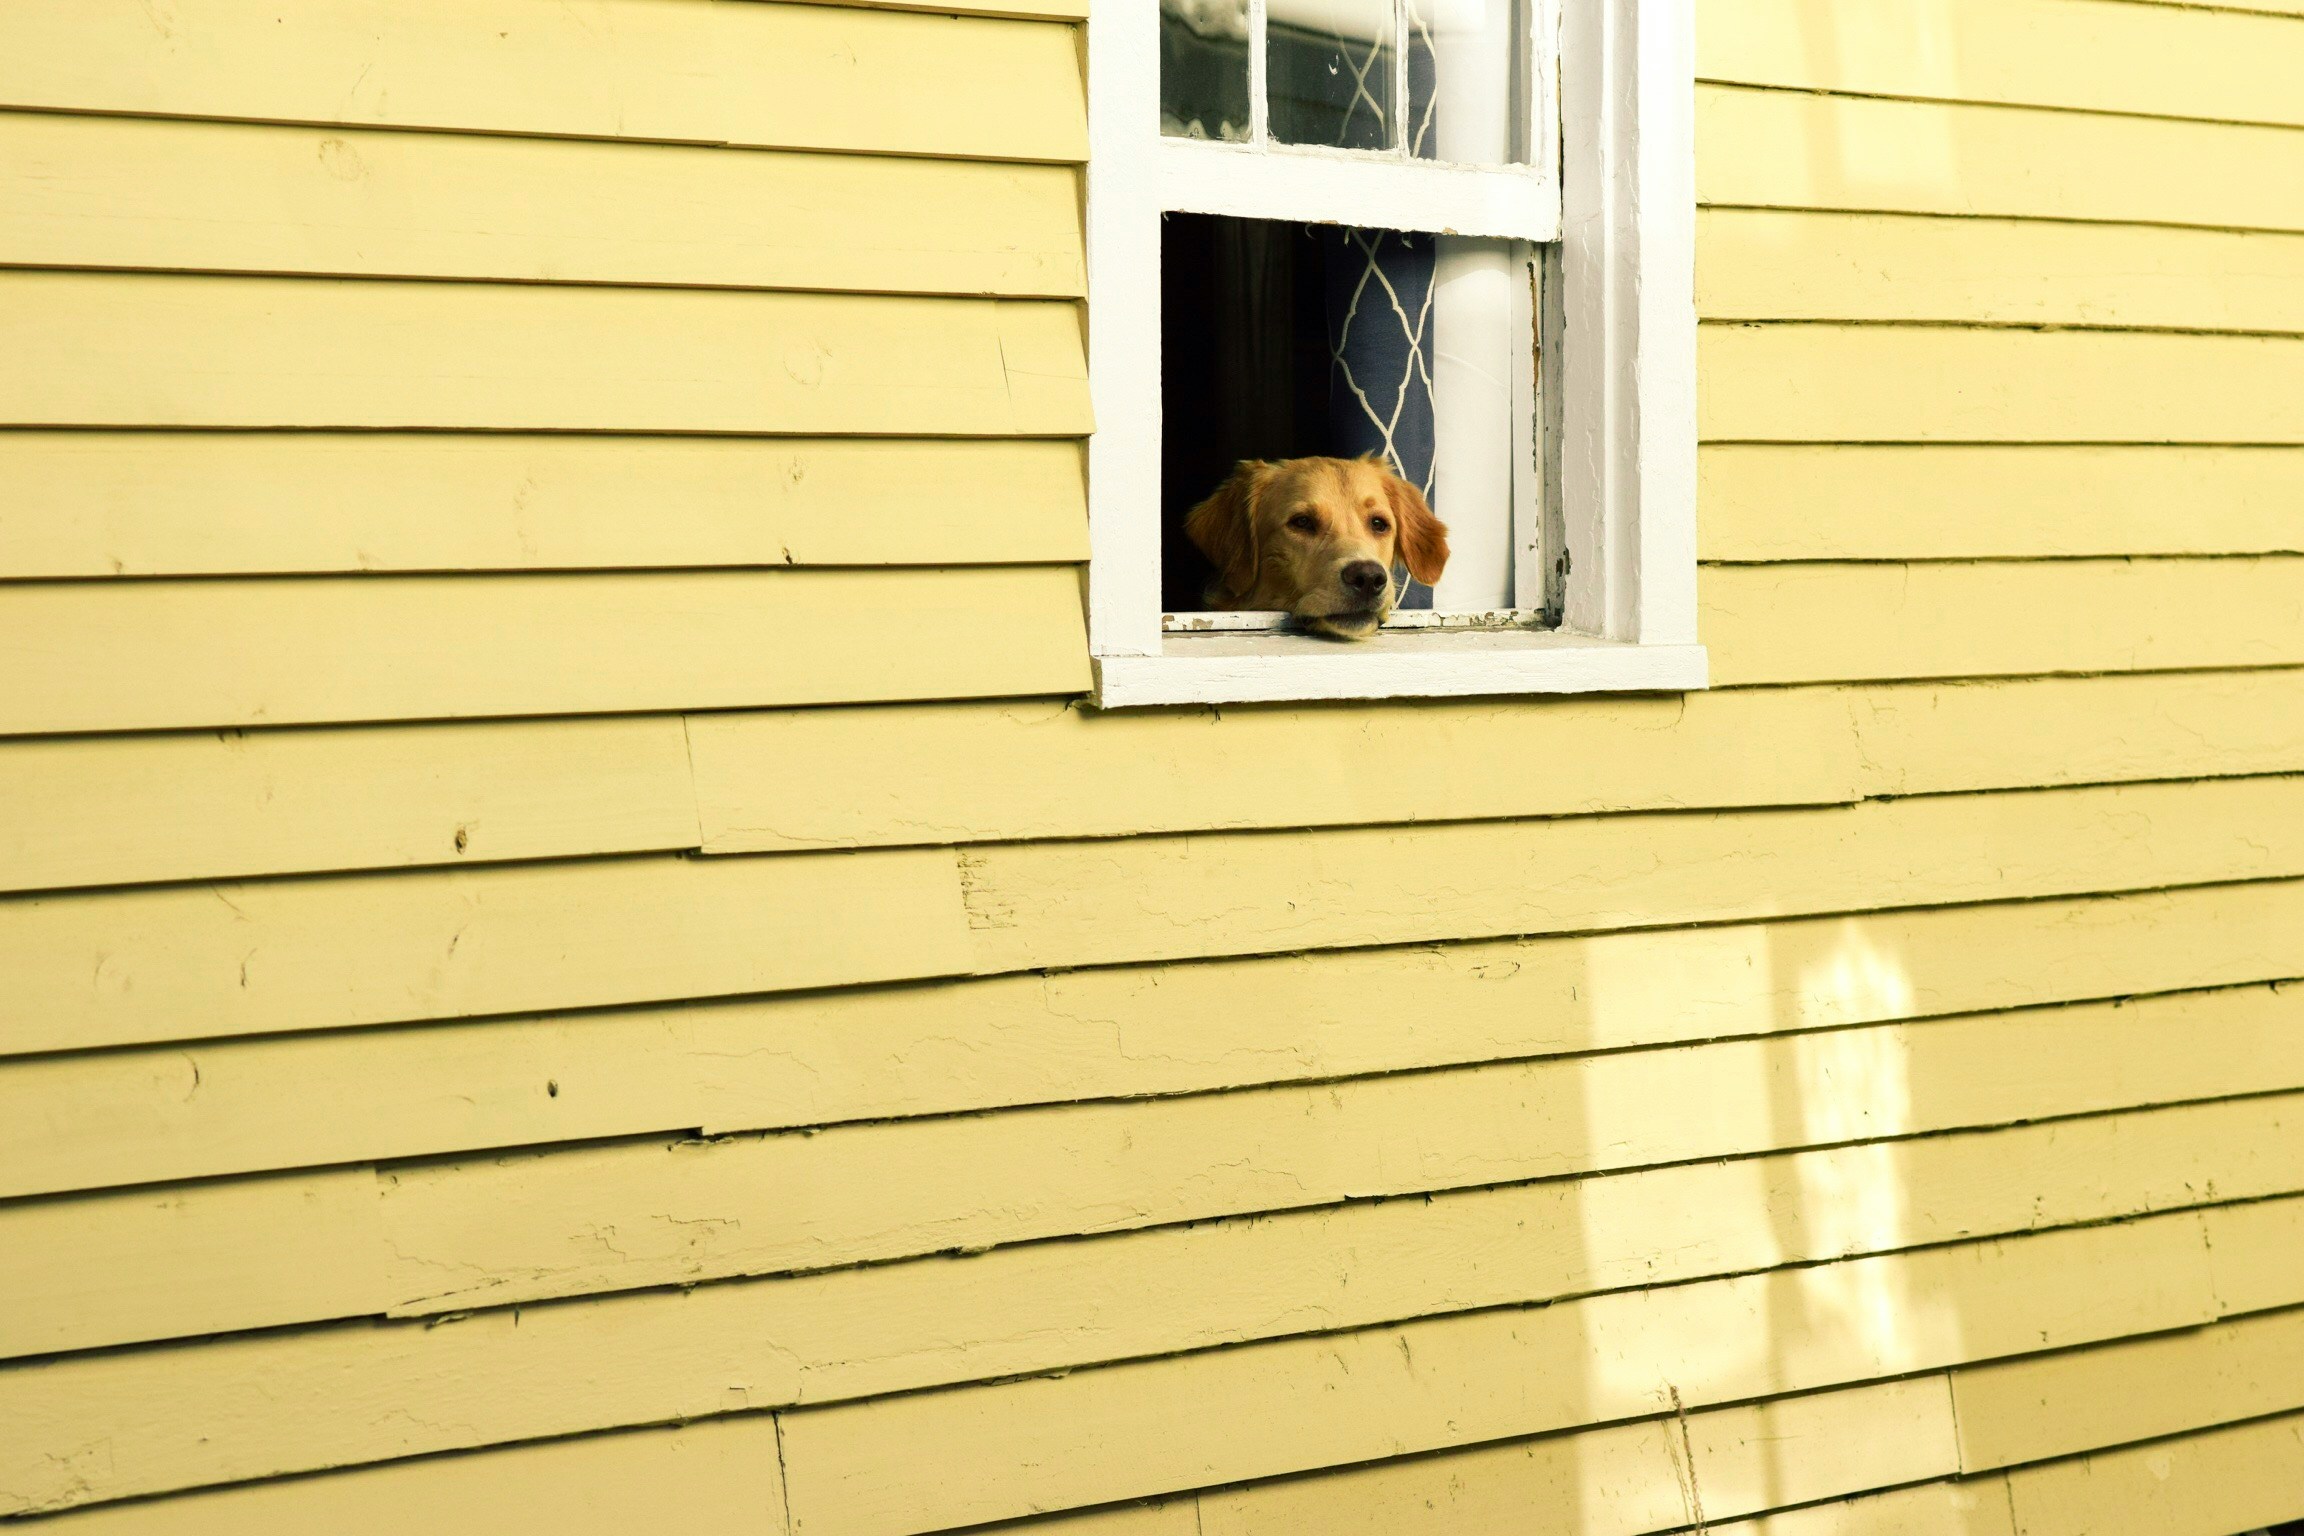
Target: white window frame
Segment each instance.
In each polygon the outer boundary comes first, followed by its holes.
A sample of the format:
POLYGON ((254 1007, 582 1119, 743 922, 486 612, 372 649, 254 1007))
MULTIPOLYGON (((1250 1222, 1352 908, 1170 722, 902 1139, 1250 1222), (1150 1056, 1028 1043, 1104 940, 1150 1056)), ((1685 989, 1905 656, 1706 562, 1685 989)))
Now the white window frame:
POLYGON ((1557 149, 1533 167, 1475 168, 1303 148, 1164 138, 1159 131, 1157 0, 1093 0, 1087 38, 1091 141, 1087 191, 1088 339, 1096 430, 1089 442, 1090 510, 1089 629, 1099 707, 1427 696, 1695 690, 1708 686, 1707 659, 1696 632, 1693 0, 1559 0, 1557 149), (1161 607, 1161 216, 1171 210, 1559 243, 1560 357, 1546 356, 1543 389, 1558 391, 1559 520, 1565 569, 1558 629, 1410 628, 1351 643, 1277 633, 1163 633, 1161 607))

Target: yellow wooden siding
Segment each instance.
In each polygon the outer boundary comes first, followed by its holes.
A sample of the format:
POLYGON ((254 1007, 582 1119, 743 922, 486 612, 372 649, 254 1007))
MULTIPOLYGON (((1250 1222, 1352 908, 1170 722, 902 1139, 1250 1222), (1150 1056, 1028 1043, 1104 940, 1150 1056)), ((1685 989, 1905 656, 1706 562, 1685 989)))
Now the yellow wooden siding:
POLYGON ((908 435, 1080 435, 1090 426, 1078 309, 1069 303, 652 289, 21 272, 0 273, 0 348, 16 363, 0 380, 0 424, 29 426, 316 427, 908 435))
POLYGON ((2253 232, 1890 215, 1851 215, 1772 209, 1714 209, 1701 218, 1698 305, 1711 320, 1909 321, 2292 333, 2304 330, 2304 237, 2253 232))
POLYGON ((1404 828, 1359 828, 1291 839, 1228 833, 1117 842, 1001 844, 961 851, 961 876, 980 969, 1006 970, 1673 924, 2269 877, 2304 873, 2304 779, 2273 778, 1980 797, 1936 797, 1767 813, 1766 837, 1740 818, 1692 814, 1404 828))
POLYGON ((1700 10, 1697 70, 1699 79, 1863 95, 2049 107, 2304 127, 2304 100, 2294 88, 2304 70, 2304 32, 2280 20, 2217 8, 2183 11, 2146 4, 2073 4, 2063 0, 1880 0, 1854 11, 1825 0, 1744 0, 1700 10))
MULTIPOLYGON (((2304 137, 2287 128, 1711 86, 1698 91, 1698 199, 1707 205, 2189 225, 2218 229, 2304 231, 2304 137)), ((2091 7, 2119 0, 2073 0, 2091 7)))
POLYGON ((1079 585, 1069 568, 892 571, 792 571, 590 575, 30 584, 0 596, 0 732, 54 733, 821 703, 870 698, 943 698, 1081 690, 1088 680, 1079 585))
POLYGON ((159 23, 137 0, 21 0, 0 17, 0 105, 120 114, 503 132, 549 136, 1075 161, 1085 152, 1085 90, 1070 26, 810 5, 676 0, 580 0, 552 7, 514 0, 342 0, 285 13, 261 0, 179 0, 159 23))
POLYGON ((551 1531, 558 1536, 617 1536, 674 1525, 697 1536, 747 1536, 780 1526, 782 1494, 772 1419, 756 1416, 523 1446, 486 1454, 405 1461, 333 1476, 240 1487, 183 1498, 99 1508, 32 1526, 64 1536, 247 1536, 253 1532, 328 1532, 333 1536, 405 1536, 410 1531, 471 1532, 551 1531))
POLYGON ((699 839, 683 720, 666 715, 465 725, 211 732, 17 740, 0 745, 0 866, 14 890, 669 850, 693 847, 699 839))
POLYGON ((2292 1416, 2103 1453, 2074 1461, 2016 1471, 2008 1477, 2018 1536, 2088 1536, 2097 1531, 2132 1529, 2158 1536, 2224 1536, 2286 1521, 2304 1506, 2304 1416, 2292 1416))
POLYGON ((953 856, 943 849, 823 854, 810 859, 690 861, 665 857, 427 872, 17 898, 0 906, 0 970, 12 978, 0 1001, 0 1052, 44 1051, 632 1001, 733 994, 970 971, 973 959, 953 856))
POLYGON ((1711 441, 2304 443, 2304 338, 2115 331, 1715 324, 1706 326, 1699 345, 1704 380, 1699 429, 1711 441))
MULTIPOLYGON (((989 1403, 983 1429, 996 1435, 1005 1402, 1069 1395, 1125 1412, 1131 1378, 1227 1401, 1228 1383, 1262 1380, 1267 1396, 1301 1389, 1298 1366, 1332 1356, 1398 1361, 1404 1332, 1418 1400, 1438 1414, 1451 1387, 1514 1392, 1434 1361, 1417 1340, 1496 1341, 1536 1325, 1525 1346, 1555 1356, 1529 1376, 1529 1390, 1584 1402, 1594 1420, 1668 1412, 1670 1384, 1694 1407, 2209 1321, 2217 1315, 2199 1211, 1887 1253, 1881 1245, 1959 1235, 1913 1202, 1914 1226, 1852 1242, 1826 1218, 1788 1225, 1774 1203, 1797 1189, 1818 1200, 1864 1176, 1867 1152, 1807 1154, 1784 1163, 1694 1167, 1070 1242, 1002 1247, 987 1254, 451 1316, 72 1356, 0 1373, 1 1476, 20 1510, 357 1462, 794 1403, 861 1400, 831 1416, 858 1455, 876 1438, 845 1430, 890 1408, 925 1426, 989 1403), (27 1424, 70 1446, 110 1437, 104 1460, 75 1466, 37 1455, 27 1424), (960 1386, 1134 1356, 1163 1359, 1074 1375, 1079 1391, 1039 1382, 960 1386), (1626 1349, 1621 1370, 1580 1370, 1578 1340, 1626 1349), (2125 1266, 2122 1286, 2083 1286, 2072 1278, 2094 1266, 2125 1266), (1755 1307, 1785 1319, 1773 1336, 1733 1320, 1755 1307), (1850 1246, 1857 1258, 1742 1276, 1771 1263, 1837 1259, 1850 1246), (1891 1320, 1866 1322, 1868 1306, 1899 1306, 1891 1320), (926 1400, 881 1395, 949 1386, 926 1400)), ((2038 1209, 2008 1160, 2070 1129, 2012 1131, 1938 1167, 1975 1183, 1915 1186, 2004 1233, 2103 1211, 2107 1192, 2038 1209)), ((1458 1444, 1587 1423, 1573 1416, 1464 1427, 1458 1444)), ((1338 1439, 1340 1425, 1310 1416, 1295 1431, 1309 1441, 1338 1439)), ((2075 1147, 2071 1189, 2102 1183, 2075 1147)), ((1382 1414, 1361 1410, 1351 1434, 1384 1433, 1382 1414)), ((2149 1169, 2149 1147, 2119 1168, 2149 1169)))
POLYGON ((845 1536, 1022 1520, 1038 1536, 1472 1532, 2212 1536, 2291 1516, 2304 1343, 2304 833, 2304 415, 2304 143, 2297 0, 2200 7, 2091 0, 1705 0, 1700 39, 1703 625, 1720 690, 1688 698, 1085 712, 1080 2, 254 1, 26 0, 0 22, 0 602, 0 1357, 0 1511, 71 1533, 634 1527, 845 1536))
MULTIPOLYGON (((2292 883, 1781 923, 1746 928, 1461 946, 1423 955, 1347 955, 1007 979, 937 989, 798 996, 692 1007, 205 1042, 105 1055, 0 1060, 0 1196, 693 1129, 712 1134, 1258 1085, 1589 1051, 2304 978, 2304 888, 2292 883)), ((2261 1001, 2206 992, 2196 1002, 2140 1003, 2114 1019, 2251 1017, 2276 1032, 2287 1014, 2261 1001)), ((2284 1050, 2278 1035, 2246 1037, 2252 1050, 2284 1050)))
POLYGON ((1691 1407, 1844 1383, 2017 1350, 2054 1349, 2204 1320, 2211 1314, 2198 1218, 2189 1214, 1679 1287, 1615 1293, 1537 1310, 1489 1312, 792 1412, 783 1421, 793 1531, 915 1532, 1186 1487, 1383 1458, 1668 1408, 1673 1390, 1691 1407), (1849 1302, 1864 1293, 1928 1297, 1879 1330, 1850 1321, 1849 1302), (2117 1289, 2088 1283, 2110 1265, 2126 1271, 2117 1289))
POLYGON ((1079 446, 1065 441, 932 441, 642 436, 32 432, 0 433, 0 470, 13 494, 0 508, 0 570, 7 578, 776 566, 955 565, 1076 562, 1086 555, 1085 485, 1079 446))
POLYGON ((2285 447, 2195 447, 2144 445, 1713 445, 1700 450, 1702 555, 1712 561, 2021 559, 2043 557, 2304 553, 2304 530, 2294 511, 2304 500, 2304 450, 2285 447))
MULTIPOLYGON (((0 1209, 9 1258, 0 1263, 0 1355, 17 1356, 339 1317, 426 1314, 671 1283, 785 1272, 1257 1213, 1795 1148, 1849 1134, 1923 1137, 1884 1156, 1876 1147, 1787 1159, 1775 1171, 1710 1169, 1587 1194, 1649 1243, 1674 1196, 1718 1207, 1717 1227, 1684 1224, 1671 1274, 1712 1273, 2304 1190, 2294 1093, 2121 1115, 2133 1105, 2304 1086, 2304 1067, 2267 1021, 2144 1007, 2125 1022, 2096 1009, 2041 1021, 2006 1017, 1816 1042, 1721 1046, 1629 1058, 1175 1101, 1131 1120, 1125 1106, 1097 1106, 961 1122, 930 1120, 704 1146, 662 1143, 241 1182, 154 1195, 140 1190, 0 1209), (1864 1188, 1867 1175, 1919 1209, 1867 1233, 1828 1224, 1799 1244, 1752 1231, 1754 1199, 1864 1188), (1804 1100, 1883 1063, 1932 1080, 1995 1048, 2006 1083, 1949 1082, 1925 1102, 1828 1115, 1804 1100), (1689 1077, 1702 1075, 1802 1109, 1788 1121, 1735 1106, 1688 1112, 1689 1077), (2022 1116, 2110 1116, 1986 1136, 1939 1136, 2022 1116), (251 1266, 252 1233, 285 1229, 251 1266), (1601 1151, 1574 1144, 1597 1128, 1611 1137, 1601 1151), (2186 1068, 2201 1053, 2223 1058, 2217 1070, 2186 1068), (2058 1053, 2103 1058, 2061 1067, 2058 1053)), ((1364 1263, 1393 1240, 1479 1254, 1538 1217, 1575 1226, 1567 1194, 1542 1186, 1453 1200, 1429 1219, 1416 1204, 1349 1208, 1224 1244, 1118 1243, 1095 1272, 1170 1256, 1180 1283, 1215 1284, 1206 1333, 1242 1326, 1221 1309, 1257 1262, 1301 1278, 1349 1243, 1364 1263)), ((1489 1283, 1391 1293, 1408 1315, 1469 1305, 1548 1300, 1531 1253, 1489 1283)), ((1662 1278, 1654 1260, 1590 1254, 1552 1285, 1662 1278)), ((2290 1213, 2240 1237, 2270 1254, 2297 1237, 2290 1213)), ((1381 1319, 1366 1297, 1319 1308, 1324 1325, 1381 1319)))
POLYGON ((0 116, 0 252, 14 265, 1013 295, 1079 295, 1083 282, 1077 177, 1069 167, 983 164, 952 160, 781 153, 523 138, 28 115, 0 116))

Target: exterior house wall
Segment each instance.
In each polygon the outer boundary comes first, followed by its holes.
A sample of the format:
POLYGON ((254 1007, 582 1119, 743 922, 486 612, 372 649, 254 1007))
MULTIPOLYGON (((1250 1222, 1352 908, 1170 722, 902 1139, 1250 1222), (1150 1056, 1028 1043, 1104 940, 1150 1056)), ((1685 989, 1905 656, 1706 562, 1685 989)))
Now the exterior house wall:
POLYGON ((1045 1516, 1066 1536, 1533 1531, 2218 1536, 2304 1512, 2304 989, 2304 813, 2304 10, 2078 0, 1705 0, 1700 47, 1703 627, 1720 687, 1700 695, 1095 714, 1084 711, 1079 0, 875 10, 721 0, 13 0, 0 20, 0 1318, 0 1512, 57 1535, 658 1529, 889 1536, 1045 1516))

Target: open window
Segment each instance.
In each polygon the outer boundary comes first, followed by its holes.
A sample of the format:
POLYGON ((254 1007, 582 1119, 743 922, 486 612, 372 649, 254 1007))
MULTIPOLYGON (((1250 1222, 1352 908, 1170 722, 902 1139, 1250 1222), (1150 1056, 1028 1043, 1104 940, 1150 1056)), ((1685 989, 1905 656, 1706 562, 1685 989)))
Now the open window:
POLYGON ((1090 353, 1099 428, 1091 443, 1091 629, 1101 705, 1703 687, 1704 656, 1694 639, 1691 64, 1685 4, 1531 0, 1098 0, 1090 20, 1090 353), (1281 610, 1232 604, 1185 519, 1241 462, 1369 455, 1415 489, 1448 526, 1449 560, 1428 584, 1402 565, 1390 573, 1390 612, 1373 638, 1345 642, 1307 634, 1281 610))

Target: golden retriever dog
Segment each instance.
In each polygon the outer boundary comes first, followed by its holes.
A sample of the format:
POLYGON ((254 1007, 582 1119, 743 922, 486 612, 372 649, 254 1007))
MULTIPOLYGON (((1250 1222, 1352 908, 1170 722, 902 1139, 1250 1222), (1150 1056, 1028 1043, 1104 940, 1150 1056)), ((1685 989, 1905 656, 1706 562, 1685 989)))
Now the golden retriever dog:
POLYGON ((1450 554, 1445 529, 1420 493, 1374 456, 1358 459, 1311 457, 1276 462, 1241 461, 1220 488, 1188 514, 1184 532, 1216 568, 1205 597, 1209 608, 1220 610, 1286 610, 1315 633, 1348 640, 1373 635, 1394 606, 1393 567, 1402 562, 1413 577, 1428 584, 1438 580, 1450 554))

